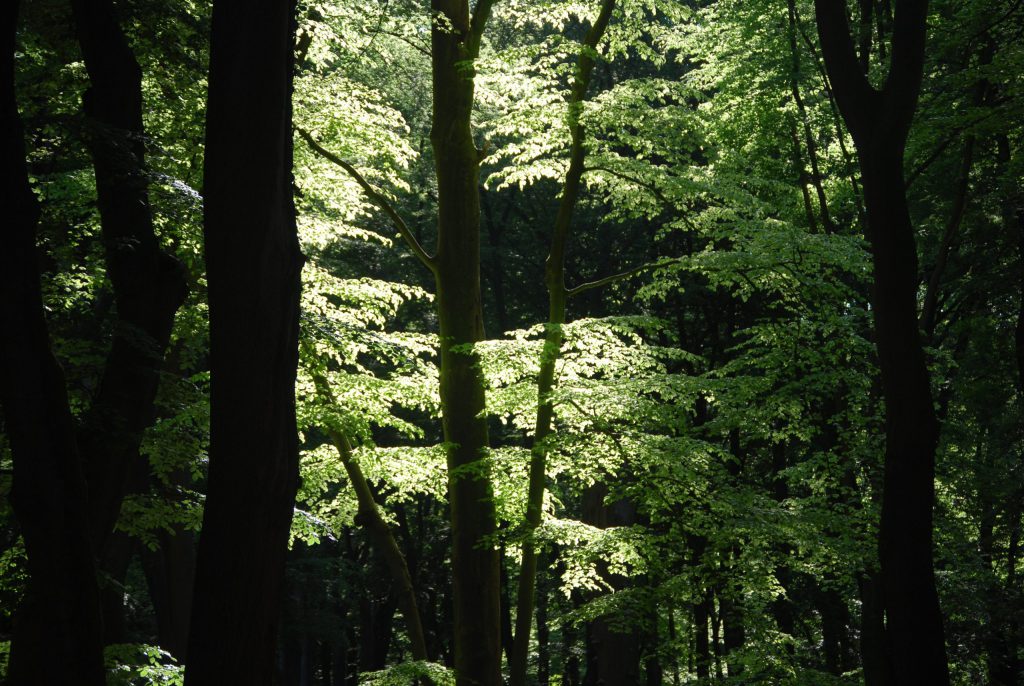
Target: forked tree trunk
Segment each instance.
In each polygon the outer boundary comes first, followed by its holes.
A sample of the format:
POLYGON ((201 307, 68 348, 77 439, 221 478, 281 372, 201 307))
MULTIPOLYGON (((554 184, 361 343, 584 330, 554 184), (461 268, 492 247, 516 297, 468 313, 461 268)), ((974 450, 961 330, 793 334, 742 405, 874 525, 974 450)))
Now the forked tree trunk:
POLYGON ((186 677, 188 686, 261 686, 272 682, 286 550, 298 478, 298 453, 294 393, 298 353, 300 271, 303 259, 298 245, 292 191, 292 91, 295 0, 218 0, 214 3, 206 138, 204 218, 210 318, 211 423, 209 476, 202 531, 199 541, 186 677))
POLYGON ((22 127, 17 111, 14 88, 14 59, 18 1, 5 3, 0 10, 0 157, 5 185, 0 204, 5 219, 0 230, 0 403, 13 461, 12 505, 25 543, 30 581, 16 619, 7 682, 12 686, 102 686, 105 682, 101 636, 100 600, 86 521, 86 492, 62 370, 52 354, 44 313, 36 246, 36 227, 40 212, 28 178, 22 127))
POLYGON ((942 621, 935 584, 932 553, 935 456, 939 432, 917 317, 918 264, 915 237, 907 206, 903 168, 904 146, 917 103, 922 77, 928 2, 924 0, 903 0, 895 14, 889 75, 882 90, 874 89, 857 62, 844 0, 816 0, 818 27, 825 62, 839 107, 857 147, 863 183, 874 272, 873 304, 876 342, 885 404, 886 442, 882 509, 879 536, 879 550, 888 642, 896 684, 926 683, 941 686, 949 683, 942 621))

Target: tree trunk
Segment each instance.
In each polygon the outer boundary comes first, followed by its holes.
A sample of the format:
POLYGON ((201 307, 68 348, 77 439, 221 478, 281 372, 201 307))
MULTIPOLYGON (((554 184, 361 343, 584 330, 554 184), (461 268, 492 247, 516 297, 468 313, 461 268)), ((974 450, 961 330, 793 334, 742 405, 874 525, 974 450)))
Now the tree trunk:
POLYGON ((584 134, 580 116, 595 64, 591 51, 599 44, 610 21, 616 0, 603 0, 599 14, 584 38, 582 51, 577 59, 575 76, 569 98, 567 119, 571 137, 570 162, 563 185, 546 263, 545 279, 549 298, 549 309, 537 383, 538 405, 531 455, 524 535, 517 598, 516 622, 512 655, 509 664, 511 686, 526 686, 527 660, 534 605, 537 568, 537 549, 532 537, 540 523, 546 482, 547 440, 552 431, 554 411, 551 395, 555 385, 555 368, 560 355, 563 338, 562 328, 566 320, 565 251, 585 165, 584 134))
POLYGON ((340 457, 357 497, 358 509, 355 522, 366 530, 375 548, 383 558, 391 576, 392 587, 398 608, 406 625, 413 660, 426 662, 429 658, 414 588, 405 558, 390 528, 381 515, 371 489, 359 465, 355 460, 347 437, 335 430, 329 428, 328 433, 340 457))
POLYGON ((158 533, 159 548, 155 551, 142 550, 143 566, 156 617, 159 646, 172 654, 180 663, 185 664, 186 660, 195 568, 195 538, 194 533, 176 526, 173 533, 162 531, 158 533))
POLYGON ((917 316, 918 264, 914 232, 908 211, 903 173, 903 152, 921 84, 928 1, 912 0, 901 3, 894 19, 891 64, 885 86, 880 91, 873 88, 858 65, 850 36, 845 1, 816 0, 819 33, 826 64, 840 110, 854 139, 859 156, 873 259, 875 339, 885 402, 886 440, 882 511, 879 534, 879 552, 888 638, 897 683, 926 683, 941 686, 949 683, 942 619, 935 584, 932 553, 935 456, 939 427, 935 414, 917 316))
POLYGON ((492 539, 496 529, 495 508, 487 459, 489 443, 485 409, 485 385, 478 357, 471 347, 484 338, 480 281, 480 245, 479 154, 472 137, 471 122, 474 93, 474 73, 470 62, 477 57, 482 31, 489 14, 490 0, 479 0, 471 18, 468 0, 432 0, 432 11, 444 20, 434 19, 432 33, 433 109, 431 135, 438 189, 438 248, 434 264, 441 353, 440 386, 444 434, 447 452, 452 543, 452 580, 454 600, 454 642, 456 682, 460 686, 498 686, 501 682, 500 598, 499 557, 492 539))
POLYGON ((26 168, 25 147, 14 91, 14 61, 18 7, 16 0, 0 8, 3 42, 0 46, 0 132, 6 186, 1 200, 5 218, 0 239, 0 399, 13 462, 12 506, 21 530, 28 559, 29 584, 16 619, 7 682, 13 686, 102 686, 105 682, 101 635, 100 601, 92 548, 88 536, 86 490, 62 371, 52 353, 44 313, 36 246, 36 227, 39 216, 38 203, 30 187, 26 168))
POLYGON ((706 680, 710 678, 711 655, 708 631, 708 623, 710 615, 710 595, 706 592, 702 594, 701 600, 694 604, 693 609, 695 644, 695 668, 698 679, 706 680))
MULTIPOLYGON (((641 640, 640 631, 634 626, 617 626, 614 617, 603 616, 586 623, 586 645, 587 667, 583 682, 584 686, 636 686, 641 683, 641 640)), ((598 483, 584 492, 583 521, 599 528, 606 528, 610 526, 628 526, 636 523, 636 506, 627 500, 620 500, 610 505, 604 503, 608 490, 604 484, 598 483)), ((599 563, 598 572, 613 589, 618 590, 628 587, 627 578, 609 573, 606 563, 599 563)))
POLYGON ((186 295, 184 268, 177 259, 161 250, 153 226, 144 156, 142 73, 116 18, 111 0, 72 0, 76 32, 91 83, 82 100, 88 124, 87 138, 95 170, 97 197, 107 269, 113 288, 117 311, 113 339, 96 396, 93 401, 78 440, 89 490, 89 527, 98 555, 113 531, 127 487, 132 462, 141 459, 138 452, 144 429, 152 424, 160 370, 176 313, 186 295))
POLYGON ((295 419, 294 388, 298 355, 299 277, 303 260, 297 240, 292 190, 292 140, 291 99, 294 0, 216 0, 213 16, 206 140, 204 217, 210 316, 211 413, 210 464, 202 533, 199 542, 186 675, 188 686, 268 685, 272 679, 286 550, 298 478, 298 444, 295 419))
MULTIPOLYGON (((550 679, 550 629, 548 615, 549 602, 548 597, 549 592, 548 573, 544 572, 538 579, 536 615, 538 652, 537 683, 541 686, 548 686, 550 679)), ((540 563, 541 569, 547 569, 551 554, 545 554, 540 563)))

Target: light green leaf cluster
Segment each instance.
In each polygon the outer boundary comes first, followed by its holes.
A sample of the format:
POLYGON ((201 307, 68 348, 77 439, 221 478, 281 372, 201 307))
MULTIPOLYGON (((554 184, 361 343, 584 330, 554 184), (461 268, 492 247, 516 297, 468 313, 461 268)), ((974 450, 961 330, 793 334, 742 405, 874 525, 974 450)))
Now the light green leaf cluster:
POLYGON ((120 531, 136 538, 150 550, 155 551, 160 545, 157 533, 162 531, 170 535, 177 535, 180 530, 198 532, 202 524, 204 496, 198 492, 181 487, 172 490, 173 498, 148 493, 128 494, 122 504, 116 530, 120 531))
POLYGON ((437 663, 418 661, 411 661, 397 664, 380 671, 364 673, 360 675, 359 686, 415 686, 426 681, 437 686, 455 686, 455 675, 453 671, 442 665, 437 663))
POLYGON ((184 682, 185 667, 177 663, 171 654, 157 646, 141 644, 111 644, 104 649, 104 661, 107 672, 107 686, 183 686, 184 682))
POLYGON ((599 591, 613 590, 605 575, 631 576, 644 573, 648 563, 642 554, 644 533, 640 527, 618 527, 598 528, 576 520, 549 518, 542 523, 536 533, 538 539, 559 546, 561 561, 566 565, 562 577, 562 591, 568 597, 574 590, 599 591))
MULTIPOLYGON (((310 132, 319 143, 351 164, 386 197, 393 198, 394 192, 410 190, 402 175, 417 155, 408 142, 409 130, 402 115, 389 104, 384 94, 349 77, 341 70, 325 72, 308 72, 296 80, 294 100, 296 126, 310 132)), ((379 210, 363 194, 357 183, 346 171, 320 156, 296 136, 295 153, 295 182, 302 192, 297 202, 300 240, 307 249, 321 250, 337 239, 372 240, 388 245, 395 232, 388 224, 366 228, 363 224, 377 216, 379 210)))
POLYGON ((342 431, 353 440, 368 439, 372 427, 394 427, 407 436, 420 436, 421 429, 392 411, 397 408, 435 413, 438 405, 436 368, 432 363, 435 347, 435 337, 413 332, 390 332, 385 330, 402 306, 411 301, 430 297, 422 289, 402 284, 369 279, 338 279, 324 269, 311 264, 304 272, 302 347, 297 392, 300 428, 331 427, 342 431), (335 399, 335 403, 326 403, 314 380, 318 377, 326 381, 335 399))

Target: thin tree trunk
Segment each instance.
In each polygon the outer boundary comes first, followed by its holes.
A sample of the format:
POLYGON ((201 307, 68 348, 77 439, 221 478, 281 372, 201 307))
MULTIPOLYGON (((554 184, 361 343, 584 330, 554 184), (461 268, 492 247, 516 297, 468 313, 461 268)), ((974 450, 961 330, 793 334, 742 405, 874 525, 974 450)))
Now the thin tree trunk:
MULTIPOLYGON (((540 686, 548 686, 550 679, 550 629, 548 619, 548 572, 541 574, 538 580, 536 613, 537 623, 538 661, 537 676, 537 681, 540 686)), ((546 554, 542 559, 540 565, 541 569, 546 570, 550 555, 546 554)))
MULTIPOLYGON (((791 55, 790 86, 791 93, 801 125, 807 150, 811 172, 809 180, 816 192, 822 224, 826 233, 834 233, 835 227, 832 221, 824 188, 818 160, 817 147, 800 89, 801 62, 797 38, 797 17, 795 0, 787 0, 788 36, 791 55)), ((806 197, 806 182, 802 186, 806 197)), ((806 175, 801 164, 801 175, 806 175)), ((814 227, 813 220, 810 225, 813 231, 814 227)))
POLYGON ((272 680, 286 551, 298 479, 298 452, 294 392, 298 350, 300 272, 303 260, 297 239, 292 189, 292 149, 291 90, 293 72, 294 0, 218 0, 214 3, 206 139, 204 216, 210 319, 211 419, 209 474, 202 533, 199 541, 186 675, 187 686, 265 686, 272 680))
MULTIPOLYGON (((969 184, 976 140, 974 133, 969 133, 965 138, 950 212, 927 284, 920 320, 921 327, 929 339, 933 338, 938 318, 938 304, 940 287, 946 266, 965 213, 969 198, 969 184)), ((975 107, 982 105, 989 90, 988 79, 981 79, 974 85, 971 101, 975 107)), ((984 67, 990 64, 994 55, 994 45, 990 42, 983 48, 980 58, 980 65, 984 67)))
POLYGON ((158 641, 161 647, 169 652, 182 664, 186 663, 195 567, 195 537, 193 532, 177 526, 173 533, 162 531, 158 533, 159 547, 156 551, 142 550, 142 559, 150 595, 156 616, 158 641))
POLYGON ((390 574, 398 607, 405 622, 413 660, 424 661, 429 659, 414 588, 406 561, 390 528, 381 515, 371 489, 359 465, 353 458, 351 445, 343 433, 329 428, 328 433, 339 455, 356 495, 358 506, 355 522, 366 530, 374 546, 383 557, 390 574))
POLYGON ((610 21, 616 0, 603 0, 599 14, 586 34, 582 51, 577 59, 575 76, 569 98, 567 119, 571 137, 570 158, 552 233, 552 240, 546 263, 545 279, 549 298, 549 309, 538 377, 538 406, 531 455, 524 535, 517 598, 516 623, 509 666, 511 686, 526 686, 527 659, 533 613, 537 568, 537 549, 532 537, 540 523, 546 482, 547 440, 552 430, 554 408, 551 395, 555 385, 555 368, 560 355, 563 338, 562 328, 566 320, 565 251, 585 165, 584 133, 580 117, 595 64, 591 52, 599 44, 610 21))
POLYGON ((817 233, 816 219, 808 186, 809 178, 802 157, 802 153, 795 118, 788 117, 790 126, 790 135, 793 152, 793 161, 798 173, 798 182, 803 200, 805 216, 811 233, 817 233))
POLYGON ((693 607, 695 646, 695 667, 697 678, 705 680, 710 678, 711 657, 708 629, 708 623, 710 615, 710 595, 705 591, 700 599, 693 607))
MULTIPOLYGON (((1020 393, 1024 396, 1024 191, 1014 186, 1007 186, 1003 193, 1002 213, 1004 225, 1011 241, 1016 240, 1018 249, 1017 284, 1019 298, 1017 322, 1015 332, 1015 342, 1018 372, 1017 386, 1020 393)), ((1011 161, 1011 149, 1009 137, 1003 133, 996 137, 997 147, 997 160, 1004 175, 1011 161)), ((1014 183, 1008 179, 1003 183, 1014 183)))
POLYGON ((5 3, 0 11, 0 109, 0 134, 3 146, 0 155, 6 185, 0 202, 5 219, 0 234, 0 399, 13 462, 12 504, 23 538, 28 559, 29 584, 15 623, 7 682, 13 686, 101 686, 105 683, 99 594, 93 555, 87 528, 85 485, 62 371, 52 353, 44 312, 36 246, 36 229, 40 209, 28 181, 23 133, 14 92, 16 29, 19 2, 5 3))
MULTIPOLYGON (((637 686, 641 681, 640 659, 641 655, 640 631, 634 626, 618 626, 608 615, 595 618, 586 624, 586 645, 587 667, 583 682, 584 686, 637 686)), ((628 526, 636 523, 636 509, 633 503, 622 499, 610 505, 604 502, 609 490, 606 485, 599 483, 587 489, 584 495, 583 521, 601 529, 613 526, 628 526)), ((620 590, 627 587, 628 579, 608 572, 607 564, 598 563, 598 572, 613 589, 620 590)))

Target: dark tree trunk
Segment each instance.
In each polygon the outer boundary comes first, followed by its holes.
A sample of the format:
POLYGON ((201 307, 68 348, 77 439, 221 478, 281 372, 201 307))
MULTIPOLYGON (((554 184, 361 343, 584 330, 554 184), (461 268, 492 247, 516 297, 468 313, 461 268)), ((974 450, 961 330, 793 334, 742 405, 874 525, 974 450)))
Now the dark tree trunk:
POLYGON ((732 583, 730 588, 719 595, 719 601, 721 616, 723 624, 723 644, 728 672, 730 678, 742 675, 744 670, 742 662, 736 659, 735 652, 742 650, 746 639, 746 634, 744 610, 739 594, 743 590, 732 583))
MULTIPOLYGON (((692 610, 694 637, 694 668, 698 679, 710 679, 711 657, 711 646, 709 638, 709 622, 711 615, 712 596, 709 590, 702 587, 702 583, 700 571, 703 564, 703 556, 707 546, 707 539, 703 536, 692 534, 688 536, 688 546, 692 554, 692 565, 694 569, 694 581, 699 592, 699 600, 693 604, 692 610)), ((698 421, 704 418, 706 411, 706 404, 700 403, 698 407, 698 421)))
MULTIPOLYGON (((538 576, 537 585, 537 599, 536 612, 538 652, 537 681, 540 686, 548 686, 550 679, 550 629, 548 615, 548 595, 549 591, 548 584, 548 575, 547 571, 541 571, 538 576)), ((550 555, 546 554, 541 557, 540 569, 547 570, 550 555)))
MULTIPOLYGON (((1004 199, 1002 205, 1003 225, 1008 232, 1010 241, 1016 241, 1018 254, 1017 275, 1017 285, 1019 298, 1017 319, 1015 331, 1015 344, 1018 376, 1017 381, 1018 391, 1024 396, 1024 190, 1012 185, 1014 181, 1008 177, 1004 182, 1007 186, 1004 191, 1004 199)), ((997 147, 997 158, 1000 170, 1005 174, 1011 160, 1011 147, 1009 137, 1003 133, 996 137, 997 147)))
POLYGON ((705 592, 700 601, 693 606, 694 629, 695 635, 695 668, 698 679, 710 679, 711 656, 708 629, 708 623, 710 615, 710 595, 705 592))
MULTIPOLYGON (((583 682, 584 686, 635 686, 641 683, 641 634, 636 627, 625 625, 612 616, 602 616, 587 623, 586 630, 586 646, 587 666, 583 682)), ((627 526, 636 523, 636 509, 632 502, 621 500, 609 505, 604 502, 609 489, 605 485, 599 483, 587 489, 584 494, 583 521, 596 527, 627 526)), ((629 580, 608 572, 607 565, 599 564, 598 571, 613 589, 619 590, 627 586, 629 580)))
POLYGON ((482 33, 490 11, 490 0, 479 0, 471 16, 468 0, 432 0, 432 10, 447 21, 433 21, 432 42, 433 106, 431 137, 438 188, 438 250, 433 262, 440 334, 440 391, 448 465, 452 547, 453 624, 456 679, 458 686, 499 686, 501 656, 499 556, 492 539, 496 529, 495 504, 486 460, 489 443, 485 409, 485 385, 477 354, 468 348, 484 339, 480 277, 480 243, 479 152, 474 143, 471 127, 475 80, 470 62, 477 57, 482 33))
POLYGON ((893 668, 885 635, 884 612, 882 592, 878 578, 878 573, 873 571, 862 574, 859 580, 859 588, 861 603, 860 646, 861 660, 864 677, 865 686, 894 686, 893 668))
POLYGON ((903 169, 903 152, 921 85, 928 4, 926 0, 902 1, 894 18, 890 71, 882 91, 872 87, 858 64, 850 35, 845 3, 838 0, 816 0, 819 33, 826 65, 841 113, 854 139, 859 156, 873 259, 875 336, 885 405, 886 431, 885 467, 879 547, 887 636, 897 683, 926 683, 941 686, 949 683, 942 619, 935 584, 932 553, 935 455, 939 428, 933 405, 917 314, 918 263, 914 232, 907 205, 903 169))
POLYGON ((195 537, 193 533, 180 527, 176 527, 174 533, 163 531, 158 533, 159 548, 155 551, 142 550, 142 561, 150 596, 156 616, 159 646, 170 653, 182 664, 186 663, 195 567, 195 537))
POLYGON ((178 260, 162 251, 154 231, 145 168, 141 70, 119 26, 111 0, 72 0, 76 32, 91 83, 82 101, 88 124, 87 136, 95 170, 97 197, 108 274, 113 288, 117 311, 113 339, 99 387, 78 440, 89 490, 89 525, 95 548, 100 554, 114 528, 126 490, 132 462, 140 459, 138 452, 143 430, 153 422, 159 374, 176 313, 186 294, 184 270, 178 260))
POLYGON ((102 555, 98 559, 98 583, 100 588, 104 646, 127 642, 124 584, 129 566, 136 547, 136 541, 123 532, 115 531, 109 538, 102 555))
POLYGON ((387 656, 393 638, 394 616, 397 608, 394 597, 388 597, 375 601, 368 597, 363 597, 359 606, 360 621, 359 672, 377 671, 384 669, 387 664, 387 656))
POLYGON ((275 656, 286 548, 298 479, 298 449, 294 397, 299 317, 299 278, 303 260, 297 240, 292 190, 292 123, 290 102, 293 64, 294 0, 219 0, 214 4, 206 139, 204 216, 210 316, 211 413, 210 464, 202 533, 199 542, 186 676, 189 686, 270 685, 275 656))
POLYGON ((563 681, 566 686, 580 686, 581 682, 579 657, 575 648, 578 639, 576 629, 566 622, 563 622, 561 629, 561 635, 562 647, 561 654, 563 681))
POLYGON ((849 614, 844 599, 835 588, 818 588, 815 599, 817 604, 822 623, 822 640, 825 672, 838 676, 845 671, 847 664, 844 654, 846 645, 846 637, 849 614))
POLYGON ((28 181, 22 125, 18 116, 14 87, 14 60, 18 6, 17 1, 5 3, 0 11, 0 90, 0 134, 3 146, 0 155, 5 186, 1 202, 4 219, 0 237, 0 402, 13 461, 12 505, 21 530, 28 559, 29 584, 16 619, 7 682, 13 686, 102 686, 105 682, 102 651, 100 605, 93 554, 87 531, 86 490, 62 371, 52 353, 44 313, 36 246, 36 227, 40 209, 28 181))
MULTIPOLYGON (((424 633, 414 586, 406 559, 390 527, 381 514, 373 492, 352 452, 352 447, 346 435, 335 429, 328 427, 327 432, 337 451, 356 496, 358 507, 356 523, 366 531, 376 552, 383 558, 391 578, 392 590, 398 608, 402 615, 409 638, 413 660, 424 661, 429 660, 424 633)), ((319 377, 316 381, 318 391, 330 405, 334 400, 326 380, 319 377)))

